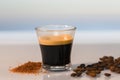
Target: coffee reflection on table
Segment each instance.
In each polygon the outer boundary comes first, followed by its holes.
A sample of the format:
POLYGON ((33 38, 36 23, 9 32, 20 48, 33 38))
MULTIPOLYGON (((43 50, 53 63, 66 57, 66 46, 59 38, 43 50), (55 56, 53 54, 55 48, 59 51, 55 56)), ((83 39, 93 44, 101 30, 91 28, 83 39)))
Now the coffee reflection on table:
POLYGON ((66 73, 67 72, 58 72, 60 73, 56 72, 53 72, 49 74, 43 76, 43 80, 73 80, 71 76, 70 77, 70 72, 66 73))

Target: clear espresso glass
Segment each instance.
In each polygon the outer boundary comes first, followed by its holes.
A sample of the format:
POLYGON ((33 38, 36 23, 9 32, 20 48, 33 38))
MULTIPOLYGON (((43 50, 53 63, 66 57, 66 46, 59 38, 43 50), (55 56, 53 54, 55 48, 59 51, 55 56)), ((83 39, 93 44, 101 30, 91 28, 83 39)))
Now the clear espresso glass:
POLYGON ((74 32, 75 34, 76 27, 65 25, 44 25, 46 26, 37 27, 36 30, 37 35, 39 43, 42 56, 43 69, 44 68, 48 70, 56 71, 65 70, 69 70, 71 66, 71 53, 72 45, 74 37, 74 32))

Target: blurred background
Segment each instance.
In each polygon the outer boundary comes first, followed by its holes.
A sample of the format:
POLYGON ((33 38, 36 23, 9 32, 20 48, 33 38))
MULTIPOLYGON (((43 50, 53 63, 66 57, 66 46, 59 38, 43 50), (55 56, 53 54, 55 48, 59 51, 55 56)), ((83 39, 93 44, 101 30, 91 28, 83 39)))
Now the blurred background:
POLYGON ((24 44, 29 43, 29 44, 33 43, 37 43, 37 37, 35 31, 35 27, 46 25, 52 25, 57 24, 64 25, 69 25, 76 26, 77 28, 77 32, 75 38, 75 42, 82 44, 86 44, 91 43, 99 44, 104 43, 104 44, 109 43, 109 44, 114 43, 120 43, 120 0, 0 0, 0 44, 19 44, 23 43, 24 44))
POLYGON ((77 27, 77 30, 90 31, 96 31, 113 30, 120 30, 120 0, 0 0, 0 31, 33 31, 35 27, 44 25, 55 24, 63 24, 72 25, 77 27))

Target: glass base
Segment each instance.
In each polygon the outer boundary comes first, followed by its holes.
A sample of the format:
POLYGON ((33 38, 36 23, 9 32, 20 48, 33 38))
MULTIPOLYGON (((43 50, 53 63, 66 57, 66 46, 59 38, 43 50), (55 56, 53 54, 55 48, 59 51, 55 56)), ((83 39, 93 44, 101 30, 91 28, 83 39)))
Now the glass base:
POLYGON ((67 64, 64 66, 53 66, 47 65, 43 65, 43 68, 50 71, 60 71, 71 70, 71 64, 67 64))

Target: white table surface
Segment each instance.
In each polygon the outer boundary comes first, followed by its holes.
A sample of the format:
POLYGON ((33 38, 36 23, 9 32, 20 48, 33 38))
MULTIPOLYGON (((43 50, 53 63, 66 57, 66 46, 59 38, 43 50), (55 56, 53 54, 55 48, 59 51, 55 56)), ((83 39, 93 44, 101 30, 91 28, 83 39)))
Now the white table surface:
MULTIPOLYGON (((0 80, 119 80, 120 78, 120 74, 110 73, 113 75, 109 78, 104 77, 104 72, 109 72, 111 71, 106 71, 102 72, 100 77, 94 78, 89 77, 85 75, 79 78, 74 78, 70 77, 70 73, 73 71, 57 72, 50 72, 46 74, 33 75, 31 74, 27 75, 23 74, 18 74, 9 72, 9 68, 14 67, 15 67, 20 64, 22 64, 29 61, 41 61, 41 54, 37 40, 35 32, 0 32, 0 64, 1 62, 0 69, 0 80)), ((112 31, 94 32, 90 32, 84 31, 82 32, 77 32, 75 36, 72 52, 71 56, 71 60, 73 65, 72 67, 73 67, 82 63, 86 63, 87 64, 96 62, 99 58, 100 57, 105 56, 103 55, 110 56, 119 57, 120 55, 120 32, 118 31, 112 31)))

